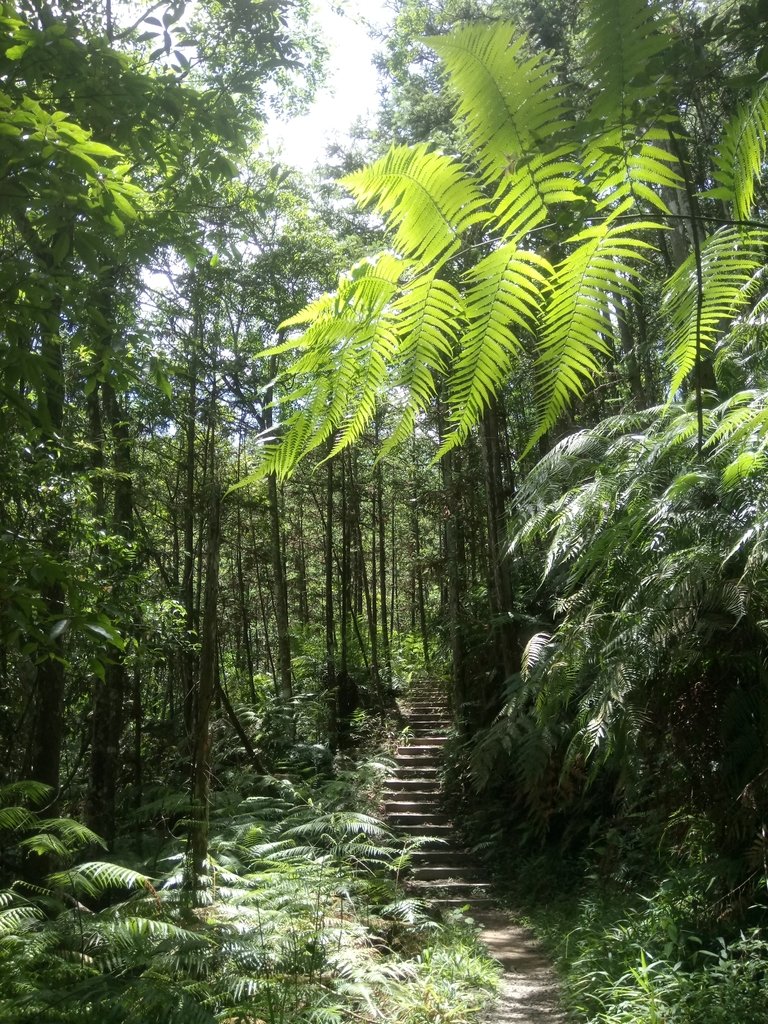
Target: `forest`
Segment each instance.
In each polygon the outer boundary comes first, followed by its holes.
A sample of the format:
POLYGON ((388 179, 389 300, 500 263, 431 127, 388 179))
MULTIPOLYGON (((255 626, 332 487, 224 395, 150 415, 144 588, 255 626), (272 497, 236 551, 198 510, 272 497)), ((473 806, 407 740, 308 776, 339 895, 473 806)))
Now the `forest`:
POLYGON ((499 981, 469 912, 436 913, 405 886, 415 847, 381 815, 382 788, 407 727, 401 708, 420 684, 440 689, 453 718, 440 777, 463 841, 493 877, 495 898, 533 928, 557 966, 568 1019, 585 1024, 764 1024, 768 1000, 768 382, 768 1, 714 0, 391 0, 392 27, 379 39, 380 112, 309 175, 292 168, 262 144, 268 117, 304 111, 326 76, 327 46, 308 0, 1 0, 0 30, 0 1023, 251 1024, 366 1022, 464 1024, 481 1019, 499 981))

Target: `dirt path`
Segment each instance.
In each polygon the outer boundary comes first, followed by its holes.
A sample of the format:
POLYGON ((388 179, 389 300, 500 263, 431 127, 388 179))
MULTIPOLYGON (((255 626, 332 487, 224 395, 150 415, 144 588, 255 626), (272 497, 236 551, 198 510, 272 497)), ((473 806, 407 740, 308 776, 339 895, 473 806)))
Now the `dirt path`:
POLYGON ((526 929, 512 923, 508 914, 499 910, 479 910, 473 916, 482 929, 480 937, 492 957, 502 964, 504 971, 500 981, 498 999, 482 1019, 484 1024, 535 1024, 542 1022, 565 1024, 568 1018, 559 1003, 558 983, 552 965, 540 950, 532 936, 526 929))
POLYGON ((436 690, 425 688, 412 696, 404 715, 411 733, 409 741, 398 748, 394 776, 385 782, 384 812, 388 819, 401 833, 417 841, 419 851, 413 854, 408 889, 439 911, 464 906, 482 929, 480 937, 490 953, 503 967, 498 999, 482 1019, 482 1024, 565 1024, 567 1017, 559 1005, 557 981, 552 966, 538 948, 531 934, 513 922, 509 914, 495 907, 490 884, 483 878, 472 856, 462 849, 449 819, 442 809, 439 773, 441 749, 450 727, 450 718, 443 696, 436 690))

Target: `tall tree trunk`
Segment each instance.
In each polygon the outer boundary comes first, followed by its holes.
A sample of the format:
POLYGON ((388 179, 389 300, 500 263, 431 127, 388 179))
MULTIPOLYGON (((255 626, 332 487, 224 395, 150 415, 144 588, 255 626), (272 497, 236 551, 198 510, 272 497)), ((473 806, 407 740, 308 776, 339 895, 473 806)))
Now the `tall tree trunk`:
POLYGON ((197 661, 194 645, 196 639, 195 596, 195 466, 196 451, 198 366, 197 353, 197 339, 194 339, 190 358, 187 403, 184 428, 184 474, 183 541, 184 545, 181 600, 184 608, 185 624, 185 644, 180 657, 181 669, 182 699, 186 736, 191 739, 194 726, 195 685, 197 661))
MULTIPOLYGON (((119 767, 120 739, 122 731, 124 694, 127 690, 127 675, 123 652, 113 650, 105 667, 103 680, 96 679, 94 683, 90 771, 86 807, 86 819, 90 827, 105 839, 111 848, 114 843, 116 827, 116 797, 119 767)), ((109 424, 112 443, 114 468, 113 531, 129 545, 133 535, 133 474, 130 432, 126 412, 122 409, 110 383, 106 381, 102 387, 104 410, 109 424)), ((130 567, 125 562, 117 564, 112 589, 112 599, 120 607, 125 590, 124 577, 130 567)))
POLYGON ((205 576, 198 684, 196 690, 193 742, 192 791, 192 823, 190 829, 190 843, 191 875, 187 881, 193 893, 198 891, 200 878, 204 875, 207 858, 211 760, 210 714, 216 683, 217 664, 218 602, 221 492, 213 474, 209 486, 205 576))
MULTIPOLYGON (((30 742, 30 778, 50 786, 56 798, 60 781, 60 764, 64 725, 63 718, 65 675, 62 641, 63 632, 56 624, 63 622, 65 613, 65 589, 61 578, 56 576, 41 587, 41 596, 51 630, 46 650, 38 666, 33 692, 33 709, 30 742)), ((38 402, 38 418, 41 422, 46 454, 61 463, 60 439, 63 431, 64 411, 64 364, 60 328, 60 302, 48 312, 48 317, 41 325, 41 360, 44 367, 43 382, 38 402)), ((43 542, 55 566, 64 562, 63 539, 66 535, 63 509, 57 509, 43 542)))
POLYGON ((503 542, 506 528, 505 487, 503 476, 500 433, 500 420, 495 401, 485 412, 482 424, 482 432, 485 467, 488 549, 492 581, 490 597, 493 633, 496 637, 504 678, 508 678, 519 667, 516 663, 516 635, 513 620, 509 617, 512 610, 513 595, 503 542))
POLYGON ((326 462, 326 497, 324 535, 324 605, 326 664, 325 683, 329 713, 329 736, 331 748, 335 749, 338 743, 338 696, 336 672, 336 647, 334 613, 334 561, 333 538, 334 496, 334 481, 333 460, 326 462))
MULTIPOLYGON (((288 714, 292 715, 292 705, 293 695, 287 585, 281 533, 278 484, 276 473, 270 473, 267 478, 269 522, 270 526, 270 555, 272 571, 274 603, 278 648, 278 691, 288 714)), ((273 425, 272 401, 274 396, 271 384, 266 391, 264 407, 264 427, 267 432, 271 430, 273 425)), ((274 356, 270 361, 269 376, 272 381, 277 371, 277 362, 274 356)))

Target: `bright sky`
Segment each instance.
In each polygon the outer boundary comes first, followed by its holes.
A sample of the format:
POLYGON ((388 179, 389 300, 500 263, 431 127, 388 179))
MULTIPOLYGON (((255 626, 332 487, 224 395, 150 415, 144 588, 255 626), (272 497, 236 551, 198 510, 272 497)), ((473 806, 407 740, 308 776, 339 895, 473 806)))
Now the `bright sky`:
POLYGON ((273 122, 267 133, 269 143, 276 146, 282 143, 284 160, 307 171, 323 157, 327 145, 337 139, 343 139, 356 119, 375 110, 378 104, 377 75, 372 59, 377 44, 367 36, 366 22, 371 22, 378 27, 384 27, 392 20, 392 12, 386 9, 386 0, 312 0, 316 20, 322 27, 330 52, 327 86, 320 92, 308 114, 283 123, 273 122))

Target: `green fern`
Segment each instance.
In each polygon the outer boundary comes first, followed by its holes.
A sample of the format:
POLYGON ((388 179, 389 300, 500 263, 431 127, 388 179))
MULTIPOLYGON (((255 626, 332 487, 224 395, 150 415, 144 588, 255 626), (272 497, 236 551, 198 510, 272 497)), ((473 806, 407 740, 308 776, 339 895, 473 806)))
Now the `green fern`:
POLYGON ((448 155, 432 152, 426 144, 410 147, 404 146, 394 147, 381 159, 342 180, 363 209, 371 204, 384 218, 393 235, 394 246, 401 253, 426 265, 445 259, 458 250, 462 234, 471 226, 486 219, 484 198, 461 164, 448 155))
MULTIPOLYGON (((569 110, 556 84, 557 75, 550 56, 530 55, 525 37, 515 33, 511 25, 493 24, 468 26, 445 36, 431 37, 423 39, 442 59, 457 98, 457 118, 463 126, 480 167, 483 179, 496 182, 514 170, 515 164, 538 151, 544 138, 564 133, 569 124, 569 110)), ((563 158, 563 150, 553 145, 555 162, 563 158)))
POLYGON ((685 261, 668 281, 664 296, 664 307, 673 326, 666 356, 671 374, 670 392, 674 395, 692 370, 700 354, 713 351, 720 336, 750 300, 765 261, 768 230, 725 227, 718 230, 704 240, 700 253, 702 281, 700 290, 694 253, 685 261))
POLYGON ((539 424, 528 448, 547 430, 553 426, 574 395, 580 396, 601 371, 601 358, 611 354, 610 340, 614 329, 610 317, 612 296, 630 297, 641 279, 638 264, 642 264, 654 246, 637 235, 640 231, 652 229, 655 225, 641 222, 632 225, 604 223, 583 232, 570 240, 579 245, 557 268, 552 285, 552 293, 544 314, 540 356, 537 365, 541 392, 539 424))
POLYGON ((735 220, 746 220, 752 215, 756 186, 763 174, 768 142, 768 82, 764 82, 728 126, 724 135, 716 162, 716 176, 720 186, 709 193, 732 204, 735 220))
POLYGON ((463 336, 453 367, 449 397, 453 429, 443 443, 441 453, 464 441, 470 430, 490 404, 498 389, 499 384, 510 372, 514 358, 521 349, 520 336, 533 333, 543 300, 543 292, 554 270, 547 260, 535 252, 519 249, 511 242, 488 255, 467 273, 466 309, 468 326, 463 336))

